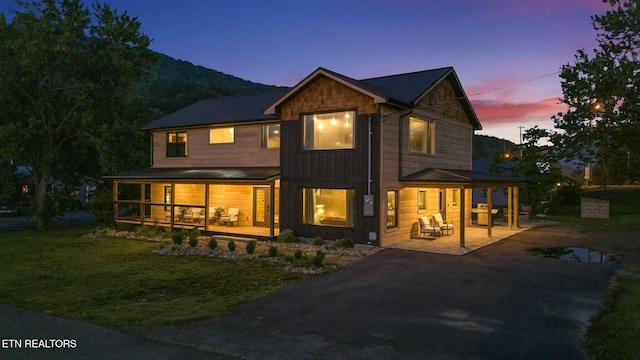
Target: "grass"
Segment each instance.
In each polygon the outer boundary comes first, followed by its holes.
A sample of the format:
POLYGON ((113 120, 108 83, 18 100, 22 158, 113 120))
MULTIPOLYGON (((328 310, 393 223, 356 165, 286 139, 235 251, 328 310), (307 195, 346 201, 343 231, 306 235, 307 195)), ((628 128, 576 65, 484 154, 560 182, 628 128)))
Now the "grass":
MULTIPOLYGON (((631 275, 624 275, 616 276, 613 283, 608 292, 603 309, 593 318, 586 335, 585 349, 588 359, 640 359, 640 343, 636 340, 640 331, 640 264, 628 264, 627 269, 631 275)), ((640 189, 636 188, 618 188, 622 195, 610 203, 610 219, 581 219, 580 214, 580 206, 559 206, 550 208, 549 220, 558 221, 562 227, 595 228, 600 229, 605 228, 617 230, 630 229, 640 229, 640 189)))
POLYGON ((212 318, 228 312, 239 305, 286 285, 304 279, 305 275, 285 273, 282 265, 253 261, 230 261, 217 258, 162 256, 152 253, 159 243, 105 237, 93 238, 82 237, 91 229, 76 227, 45 232, 33 231, 19 231, 0 233, 0 263, 4 264, 0 276, 0 302, 45 313, 72 319, 78 319, 122 330, 143 332, 165 326, 212 318))

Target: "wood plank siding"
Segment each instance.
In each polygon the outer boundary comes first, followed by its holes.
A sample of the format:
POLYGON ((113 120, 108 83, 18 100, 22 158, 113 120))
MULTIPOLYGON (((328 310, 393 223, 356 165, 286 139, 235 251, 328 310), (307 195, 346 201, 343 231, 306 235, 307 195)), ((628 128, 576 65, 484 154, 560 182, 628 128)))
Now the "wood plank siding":
POLYGON ((374 180, 379 178, 380 131, 377 107, 371 98, 360 93, 325 76, 319 77, 282 105, 281 142, 280 165, 281 169, 281 192, 280 221, 281 229, 292 229, 297 236, 310 237, 320 236, 326 239, 332 240, 349 236, 358 242, 365 242, 369 237, 369 232, 377 232, 379 228, 380 206, 380 197, 375 197, 375 216, 364 216, 364 196, 367 192, 368 178, 368 148, 369 142, 368 125, 371 118, 372 134, 372 189, 373 196, 379 192, 379 183, 374 180), (355 110, 357 114, 354 123, 354 149, 326 150, 303 150, 303 114, 313 112, 338 111, 355 110), (355 189, 354 222, 353 227, 341 227, 304 224, 303 213, 303 188, 355 189))
POLYGON ((178 131, 187 131, 187 157, 166 157, 166 134, 171 130, 153 131, 153 167, 159 168, 172 167, 250 167, 258 165, 263 167, 279 165, 279 149, 262 149, 260 144, 261 130, 262 124, 250 124, 248 125, 234 125, 234 142, 226 144, 209 144, 209 137, 210 127, 182 129, 178 131))

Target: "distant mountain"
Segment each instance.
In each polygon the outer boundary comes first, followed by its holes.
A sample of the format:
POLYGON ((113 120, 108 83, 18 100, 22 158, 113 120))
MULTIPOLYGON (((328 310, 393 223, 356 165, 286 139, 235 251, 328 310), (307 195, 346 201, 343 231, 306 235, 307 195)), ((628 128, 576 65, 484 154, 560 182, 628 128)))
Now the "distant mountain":
POLYGON ((175 111, 203 99, 224 96, 262 92, 280 88, 281 87, 256 83, 217 71, 193 64, 187 61, 178 60, 163 54, 157 53, 161 58, 160 63, 152 68, 152 77, 146 82, 140 86, 141 95, 150 107, 155 109, 164 115, 175 111))
POLYGON ((517 145, 511 141, 491 136, 481 135, 475 134, 473 140, 473 150, 472 154, 474 160, 492 160, 499 156, 503 156, 507 152, 512 153, 517 147, 517 145))

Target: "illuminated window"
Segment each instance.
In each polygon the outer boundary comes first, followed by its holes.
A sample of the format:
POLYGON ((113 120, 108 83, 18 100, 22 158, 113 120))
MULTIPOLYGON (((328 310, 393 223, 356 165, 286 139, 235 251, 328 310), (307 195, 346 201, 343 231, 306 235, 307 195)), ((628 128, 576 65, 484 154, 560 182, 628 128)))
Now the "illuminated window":
POLYGON ((23 185, 22 188, 22 193, 24 194, 28 194, 29 192, 29 186, 27 185, 23 185))
POLYGON ((187 157, 187 132, 171 132, 167 133, 166 150, 166 157, 187 157))
POLYGON ((265 149, 270 148, 280 148, 280 125, 274 124, 269 125, 262 125, 261 144, 261 148, 265 149))
POLYGON ((355 190, 339 189, 323 189, 305 188, 303 191, 303 215, 304 223, 317 225, 347 227, 353 227, 354 221, 354 206, 355 190))
POLYGON ((409 135, 409 145, 410 151, 429 154, 433 154, 435 151, 435 142, 434 138, 435 134, 434 127, 434 123, 431 121, 422 120, 417 118, 412 117, 410 118, 409 135))
POLYGON ((304 150, 321 150, 350 149, 354 149, 354 127, 355 111, 340 112, 316 114, 304 115, 304 150))
POLYGON ((387 191, 387 228, 393 228, 398 227, 398 191, 387 191))
POLYGON ((220 128, 210 128, 210 144, 234 143, 234 127, 222 127, 220 128))
POLYGON ((417 195, 417 207, 418 211, 421 211, 426 210, 426 191, 424 190, 418 190, 417 195))
POLYGON ((458 206, 459 200, 460 191, 459 189, 455 189, 453 190, 452 191, 452 206, 458 206))

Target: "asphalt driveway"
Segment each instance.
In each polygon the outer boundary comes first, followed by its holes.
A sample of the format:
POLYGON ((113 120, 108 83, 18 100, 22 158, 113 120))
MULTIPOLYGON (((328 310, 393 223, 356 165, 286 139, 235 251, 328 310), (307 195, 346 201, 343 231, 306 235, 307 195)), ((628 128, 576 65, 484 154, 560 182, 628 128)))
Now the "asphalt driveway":
MULTIPOLYGON (((583 359, 582 342, 590 317, 600 309, 609 282, 616 269, 615 265, 579 263, 540 257, 526 249, 533 247, 582 246, 623 255, 621 260, 638 263, 639 245, 633 245, 637 232, 583 232, 553 228, 537 228, 519 234, 463 256, 442 255, 388 249, 333 273, 315 277, 272 293, 245 305, 230 314, 211 321, 179 327, 165 328, 142 336, 118 333, 89 324, 49 317, 13 308, 0 307, 0 336, 66 337, 79 336, 82 349, 59 352, 62 358, 89 354, 96 359, 130 358, 145 359, 217 358, 278 359, 583 359), (4 325, 17 322, 10 317, 23 319, 8 333, 4 325), (40 324, 57 323, 49 332, 40 324), (50 322, 38 322, 42 316, 50 322)), ((20 355, 50 355, 54 353, 26 351, 20 355)), ((0 349, 0 356, 18 353, 0 349)))

